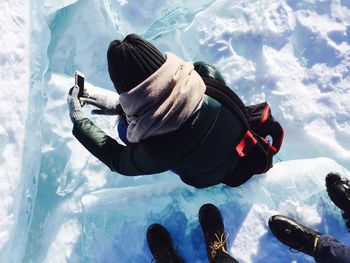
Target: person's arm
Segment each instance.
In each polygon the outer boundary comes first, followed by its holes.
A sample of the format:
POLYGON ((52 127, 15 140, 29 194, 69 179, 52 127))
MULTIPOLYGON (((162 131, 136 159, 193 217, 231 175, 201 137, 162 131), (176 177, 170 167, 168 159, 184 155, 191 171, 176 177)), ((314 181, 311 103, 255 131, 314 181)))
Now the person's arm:
POLYGON ((109 136, 98 127, 90 120, 87 118, 82 110, 80 101, 78 96, 79 86, 75 86, 70 89, 67 100, 70 118, 73 124, 73 135, 81 142, 83 146, 112 170, 125 175, 139 175, 144 173, 138 169, 133 161, 134 151, 135 145, 125 146, 121 145, 115 140, 109 136))
POLYGON ((113 171, 126 175, 132 176, 135 175, 140 175, 145 174, 137 168, 133 160, 133 151, 136 145, 122 146, 124 145, 119 144, 116 140, 109 136, 97 126, 88 118, 84 118, 75 122, 73 128, 73 134, 84 147, 97 158, 106 165, 113 171))
POLYGON ((115 171, 117 170, 118 163, 114 164, 111 157, 114 156, 118 156, 124 147, 115 140, 109 136, 92 122, 89 118, 85 118, 75 122, 73 128, 73 134, 78 140, 88 151, 105 164, 112 170, 115 171))

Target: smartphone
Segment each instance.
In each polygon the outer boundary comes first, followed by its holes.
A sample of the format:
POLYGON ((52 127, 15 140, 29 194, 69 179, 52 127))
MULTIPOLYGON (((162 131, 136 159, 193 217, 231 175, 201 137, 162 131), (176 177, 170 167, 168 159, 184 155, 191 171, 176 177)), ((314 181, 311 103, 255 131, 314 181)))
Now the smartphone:
POLYGON ((75 85, 79 86, 79 90, 78 97, 82 97, 83 96, 84 88, 84 78, 85 78, 84 74, 78 71, 76 71, 75 74, 75 85))

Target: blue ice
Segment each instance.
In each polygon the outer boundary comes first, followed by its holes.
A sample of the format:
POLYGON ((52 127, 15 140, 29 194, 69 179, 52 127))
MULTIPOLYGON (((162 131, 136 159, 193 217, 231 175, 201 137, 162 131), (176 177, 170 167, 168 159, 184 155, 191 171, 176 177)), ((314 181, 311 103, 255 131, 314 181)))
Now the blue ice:
MULTIPOLYGON (((80 0, 41 1, 33 0, 31 6, 31 96, 28 102, 32 119, 26 129, 27 138, 32 138, 24 155, 25 172, 21 190, 31 201, 19 199, 21 219, 11 241, 6 249, 1 250, 0 259, 11 262, 150 262, 152 258, 145 241, 145 232, 150 223, 161 223, 169 229, 177 249, 187 262, 207 262, 203 237, 198 224, 197 214, 200 206, 207 202, 217 204, 224 217, 230 251, 240 262, 312 262, 312 259, 302 254, 293 254, 273 237, 267 227, 267 219, 276 212, 292 216, 322 232, 331 234, 350 245, 350 241, 339 212, 330 202, 325 191, 324 178, 329 171, 338 171, 350 178, 350 107, 348 102, 350 96, 349 10, 346 1, 305 1, 246 1, 210 0, 192 1, 80 0), (65 97, 73 82, 74 70, 84 71, 88 85, 113 91, 106 64, 106 51, 110 41, 134 32, 140 34, 164 51, 171 51, 190 61, 200 60, 215 64, 222 72, 228 83, 248 104, 268 100, 275 116, 286 129, 285 145, 275 160, 274 168, 266 174, 257 176, 241 187, 234 189, 219 185, 208 189, 198 190, 185 185, 171 172, 149 176, 131 178, 112 173, 82 147, 72 135, 65 97)), ((115 137, 114 119, 110 117, 98 118, 91 116, 97 124, 115 137)))

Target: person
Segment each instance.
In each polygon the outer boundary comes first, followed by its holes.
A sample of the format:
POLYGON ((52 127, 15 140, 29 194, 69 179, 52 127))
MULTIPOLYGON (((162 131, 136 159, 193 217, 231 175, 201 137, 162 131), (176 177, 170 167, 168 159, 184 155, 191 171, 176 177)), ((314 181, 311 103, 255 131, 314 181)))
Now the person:
MULTIPOLYGON (((317 263, 350 263, 350 247, 343 244, 331 236, 323 234, 299 223, 293 219, 282 215, 274 215, 269 220, 269 226, 272 232, 281 242, 290 247, 313 257, 317 263)), ((350 231, 350 226, 349 222, 350 218, 350 182, 336 173, 329 173, 326 178, 326 187, 329 196, 336 206, 343 210, 343 216, 350 231)))
MULTIPOLYGON (((242 184, 250 178, 252 174, 240 175, 233 172, 239 157, 234 151, 235 147, 242 138, 245 131, 239 117, 216 100, 205 94, 206 86, 203 80, 194 68, 193 64, 185 61, 171 53, 162 54, 156 47, 136 34, 129 34, 121 41, 116 39, 110 43, 107 53, 109 75, 119 96, 119 101, 99 94, 91 95, 87 89, 82 97, 78 96, 79 87, 75 86, 69 92, 67 101, 69 106, 70 117, 73 124, 73 134, 83 146, 112 170, 126 176, 133 176, 153 174, 170 170, 179 175, 182 181, 189 185, 199 188, 207 187, 222 183, 233 187, 242 184), (97 107, 106 114, 118 114, 122 117, 117 129, 126 131, 121 133, 126 145, 122 145, 99 128, 85 115, 82 109, 82 104, 90 104, 97 107)), ((211 77, 223 82, 220 72, 213 66, 202 63, 197 68, 203 71, 211 77)))
MULTIPOLYGON (((228 254, 226 241, 228 236, 225 230, 222 216, 219 209, 215 205, 207 203, 200 207, 198 218, 203 232, 206 245, 207 254, 209 262, 214 263, 237 263, 238 261, 228 254)), ((184 259, 177 253, 174 247, 172 239, 169 233, 165 227, 159 224, 153 224, 148 227, 146 235, 149 248, 154 258, 157 263, 185 263, 184 259)))

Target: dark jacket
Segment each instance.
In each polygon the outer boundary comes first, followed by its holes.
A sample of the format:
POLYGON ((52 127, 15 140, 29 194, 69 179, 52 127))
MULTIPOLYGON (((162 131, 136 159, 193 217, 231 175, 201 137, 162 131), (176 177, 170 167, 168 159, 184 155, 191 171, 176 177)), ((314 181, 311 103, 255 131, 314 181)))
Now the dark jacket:
MULTIPOLYGON (((171 170, 178 174, 184 183, 200 188, 216 185, 226 180, 225 178, 234 176, 232 172, 239 158, 235 151, 235 147, 241 139, 244 131, 241 123, 237 116, 217 101, 209 96, 205 95, 202 107, 179 129, 173 132, 166 134, 148 138, 138 143, 125 146, 118 144, 118 142, 106 134, 100 129, 90 120, 86 118, 75 123, 73 129, 74 136, 95 156, 104 163, 112 170, 124 175, 132 176, 158 173, 171 170)), ((241 182, 241 177, 236 179, 241 182)))

